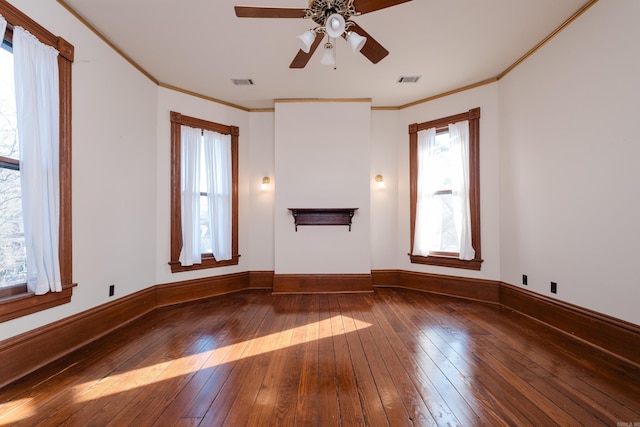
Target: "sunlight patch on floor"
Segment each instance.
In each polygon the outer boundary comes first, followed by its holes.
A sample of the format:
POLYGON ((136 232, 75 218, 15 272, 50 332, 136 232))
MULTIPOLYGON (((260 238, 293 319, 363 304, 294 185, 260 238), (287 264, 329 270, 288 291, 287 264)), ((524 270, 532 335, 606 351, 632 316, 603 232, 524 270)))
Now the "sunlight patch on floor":
POLYGON ((8 425, 30 417, 35 414, 34 405, 30 398, 24 398, 4 403, 0 403, 0 425, 8 425), (6 411, 10 411, 7 414, 6 411))
POLYGON ((90 401, 102 397, 122 393, 158 382, 182 376, 187 376, 201 370, 212 368, 223 364, 236 362, 243 359, 253 357, 320 339, 329 338, 334 335, 350 333, 373 326, 369 323, 345 316, 338 315, 331 318, 286 330, 203 352, 108 376, 88 388, 86 383, 74 387, 74 401, 78 403, 90 401), (291 336, 301 336, 305 339, 278 345, 278 337, 284 334, 291 336), (340 331, 332 331, 332 325, 334 321, 340 323, 340 331))

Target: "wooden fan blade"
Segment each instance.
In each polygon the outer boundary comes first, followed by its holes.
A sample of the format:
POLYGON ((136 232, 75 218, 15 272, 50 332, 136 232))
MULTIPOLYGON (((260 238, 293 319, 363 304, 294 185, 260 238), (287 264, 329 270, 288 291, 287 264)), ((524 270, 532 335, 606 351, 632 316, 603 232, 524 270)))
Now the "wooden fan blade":
POLYGON ((376 64, 390 53, 368 33, 363 29, 358 24, 354 22, 353 25, 349 26, 349 31, 352 31, 364 37, 367 39, 364 45, 360 51, 363 55, 369 59, 372 63, 376 64))
POLYGON ((235 6, 235 12, 237 17, 262 18, 304 18, 306 9, 294 8, 261 7, 255 6, 235 6))
POLYGON ((361 14, 363 14, 393 6, 410 1, 412 0, 354 0, 354 4, 355 10, 361 14))
POLYGON ((304 68, 315 51, 322 41, 323 37, 316 34, 316 37, 307 54, 303 50, 299 50, 297 54, 288 68, 304 68))

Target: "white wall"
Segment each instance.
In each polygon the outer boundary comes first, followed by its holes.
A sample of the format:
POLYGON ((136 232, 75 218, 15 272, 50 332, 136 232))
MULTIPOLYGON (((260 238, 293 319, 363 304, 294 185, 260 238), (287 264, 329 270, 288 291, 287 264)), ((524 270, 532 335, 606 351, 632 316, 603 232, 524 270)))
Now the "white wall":
POLYGON ((233 273, 249 270, 249 249, 250 215, 249 211, 250 177, 250 148, 251 142, 249 113, 244 111, 168 89, 158 88, 157 117, 157 181, 157 203, 155 213, 157 217, 157 240, 155 256, 155 284, 160 284, 233 273), (170 259, 170 180, 171 176, 170 161, 171 150, 170 115, 171 110, 185 115, 226 125, 239 126, 239 209, 239 247, 240 259, 238 265, 218 268, 172 273, 168 263, 170 259))
POLYGON ((600 1, 535 54, 500 81, 501 199, 501 276, 503 281, 520 286, 522 274, 528 274, 529 290, 550 296, 550 281, 558 282, 558 293, 552 297, 635 323, 640 325, 638 262, 640 234, 640 200, 638 196, 640 146, 637 125, 640 114, 640 57, 637 44, 640 39, 640 2, 625 0, 600 1))
POLYGON ((399 145, 398 158, 398 166, 400 186, 398 196, 398 235, 397 266, 403 270, 496 280, 500 280, 499 213, 499 136, 498 85, 490 84, 425 103, 403 110, 400 119, 404 127, 404 143, 399 145), (480 153, 481 247, 483 263, 480 271, 465 270, 411 263, 407 255, 410 251, 410 237, 409 146, 408 125, 432 120, 464 112, 480 106, 480 153))
POLYGON ((370 183, 371 235, 372 270, 397 269, 398 233, 398 189, 401 184, 398 179, 399 157, 399 148, 404 145, 408 145, 408 135, 407 128, 400 120, 400 112, 392 110, 376 110, 371 112, 371 136, 372 140, 371 149, 370 183), (379 189, 373 179, 378 174, 382 175, 385 183, 385 189, 379 189))
POLYGON ((74 289, 71 303, 6 322, 0 323, 0 340, 108 302, 108 285, 115 284, 116 298, 155 285, 154 268, 155 257, 156 163, 155 153, 156 137, 155 115, 157 87, 108 47, 57 3, 47 0, 11 0, 12 4, 56 35, 60 35, 76 47, 72 81, 73 106, 72 135, 73 163, 72 167, 73 205, 73 277, 78 286, 74 289))
POLYGON ((274 211, 275 195, 278 188, 275 178, 274 112, 259 112, 250 114, 250 126, 251 144, 249 158, 249 188, 250 192, 249 211, 249 271, 274 271, 274 211), (267 190, 261 190, 262 177, 268 177, 271 181, 267 190))
POLYGON ((275 160, 277 185, 275 203, 275 274, 369 274, 371 269, 370 232, 370 179, 371 115, 369 102, 339 102, 277 102, 275 110, 275 160), (287 208, 359 208, 354 217, 351 233, 345 226, 304 226, 295 231, 293 218, 287 208))

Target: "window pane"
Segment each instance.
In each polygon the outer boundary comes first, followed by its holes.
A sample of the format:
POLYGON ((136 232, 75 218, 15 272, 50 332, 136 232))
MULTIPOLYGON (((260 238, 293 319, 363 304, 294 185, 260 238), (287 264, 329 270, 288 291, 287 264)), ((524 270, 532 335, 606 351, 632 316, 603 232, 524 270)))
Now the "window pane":
POLYGON ((10 286, 18 284, 26 283, 26 255, 22 215, 20 177, 19 171, 0 167, 0 287, 10 286))
POLYGON ((435 197, 435 203, 439 212, 438 217, 441 221, 438 228, 439 230, 439 247, 430 249, 439 252, 450 252, 459 253, 459 244, 458 237, 454 215, 453 199, 452 194, 442 194, 435 197))
POLYGON ((212 253, 212 248, 211 229, 209 219, 207 196, 206 194, 201 194, 200 201, 200 224, 201 246, 201 253, 212 253))
POLYGON ((453 198, 451 193, 452 187, 452 175, 454 158, 451 148, 449 132, 440 132, 436 134, 435 145, 431 153, 432 166, 434 170, 431 176, 435 181, 431 187, 437 192, 434 196, 434 209, 438 210, 435 216, 439 222, 434 225, 437 237, 436 247, 430 248, 430 251, 459 253, 459 245, 455 222, 453 198))
POLYGON ((0 156, 18 159, 19 155, 17 139, 17 130, 16 111, 14 81, 13 64, 13 54, 3 48, 0 51, 0 156))
POLYGON ((451 173, 452 169, 452 161, 453 161, 450 148, 450 140, 448 131, 436 134, 435 146, 431 154, 433 162, 432 164, 435 170, 433 176, 436 181, 433 187, 436 191, 449 190, 451 189, 452 181, 451 173))
MULTIPOLYGON (((0 163, 0 287, 12 286, 26 282, 26 256, 22 215, 20 173, 17 165, 8 163, 0 163)), ((19 149, 17 135, 15 96, 13 72, 13 54, 4 48, 0 52, 0 156, 12 159, 19 160, 19 149)))

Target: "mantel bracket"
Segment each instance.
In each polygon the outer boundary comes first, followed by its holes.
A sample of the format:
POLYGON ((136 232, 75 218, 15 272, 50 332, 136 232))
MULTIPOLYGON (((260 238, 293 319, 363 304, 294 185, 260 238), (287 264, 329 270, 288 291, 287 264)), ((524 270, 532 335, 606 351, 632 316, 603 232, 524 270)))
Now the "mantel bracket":
POLYGON ((299 225, 303 226, 312 225, 347 225, 351 232, 352 219, 355 213, 358 208, 288 208, 294 218, 295 230, 297 233, 299 225))

